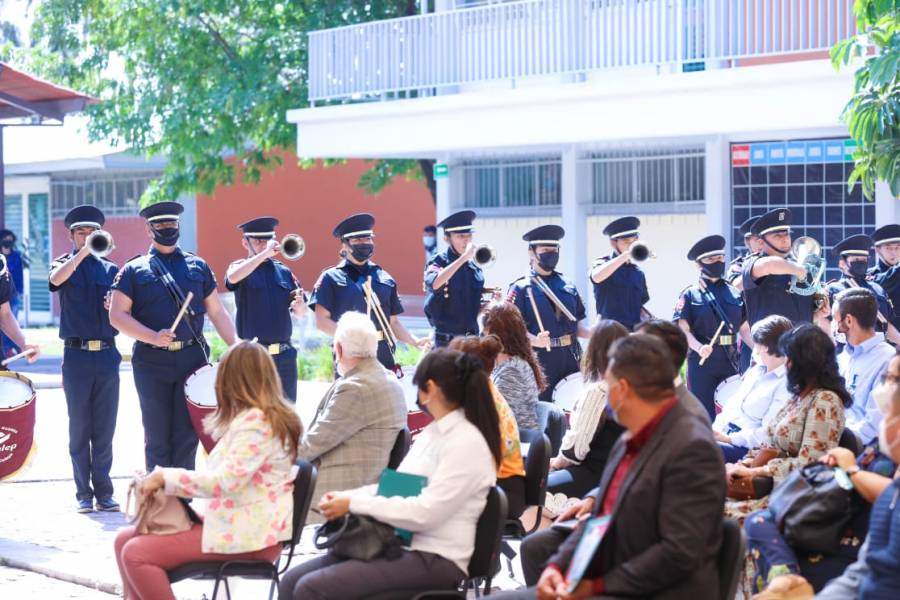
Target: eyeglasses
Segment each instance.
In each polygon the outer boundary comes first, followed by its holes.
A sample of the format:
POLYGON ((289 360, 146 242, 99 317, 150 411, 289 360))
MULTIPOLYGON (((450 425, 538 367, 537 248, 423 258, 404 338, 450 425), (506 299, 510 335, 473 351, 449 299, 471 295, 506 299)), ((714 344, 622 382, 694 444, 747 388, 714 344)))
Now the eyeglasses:
POLYGON ((900 379, 900 374, 892 373, 886 370, 882 374, 880 377, 880 381, 882 384, 889 383, 896 384, 900 379))

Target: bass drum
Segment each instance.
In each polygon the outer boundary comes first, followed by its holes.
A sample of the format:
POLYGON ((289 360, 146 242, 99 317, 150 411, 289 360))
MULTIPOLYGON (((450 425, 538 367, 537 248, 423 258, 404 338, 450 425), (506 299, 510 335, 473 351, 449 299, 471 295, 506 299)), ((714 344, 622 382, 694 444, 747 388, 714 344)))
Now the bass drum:
POLYGON ((552 396, 553 403, 567 414, 571 414, 584 385, 582 372, 576 372, 567 376, 559 381, 554 388, 552 396))
POLYGON ((34 386, 28 378, 18 373, 7 371, 0 371, 0 480, 11 478, 27 465, 35 450, 34 433, 36 418, 36 398, 34 386))
POLYGON ((218 369, 218 364, 211 365, 207 364, 194 371, 186 380, 184 385, 185 397, 190 418, 199 439, 207 453, 211 452, 216 443, 209 434, 204 431, 203 421, 205 417, 215 412, 217 408, 217 399, 215 389, 215 382, 218 369))
POLYGON ((741 383, 741 375, 735 374, 724 380, 717 386, 714 397, 714 402, 717 414, 721 412, 725 404, 737 391, 740 387, 741 383))

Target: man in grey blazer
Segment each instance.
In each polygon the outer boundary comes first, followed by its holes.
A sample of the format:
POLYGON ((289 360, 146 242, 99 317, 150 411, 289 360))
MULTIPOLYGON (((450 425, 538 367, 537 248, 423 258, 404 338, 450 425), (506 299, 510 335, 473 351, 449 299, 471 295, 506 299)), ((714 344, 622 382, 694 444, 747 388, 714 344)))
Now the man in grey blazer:
POLYGON ((543 598, 638 597, 659 600, 717 600, 719 595, 717 559, 722 540, 722 512, 726 493, 723 460, 708 426, 676 400, 674 386, 675 372, 663 341, 646 334, 635 334, 617 341, 611 349, 609 367, 605 376, 609 390, 609 405, 626 431, 613 448, 597 489, 583 502, 591 516, 610 516, 609 526, 573 595, 565 595, 565 576, 583 532, 581 525, 569 534, 551 529, 527 537, 522 547, 526 579, 532 586, 537 564, 542 564, 536 587, 499 596, 505 598, 543 598))
MULTIPOLYGON (((333 344, 338 372, 341 376, 331 387, 320 402, 315 417, 302 438, 297 457, 314 463, 319 467, 313 506, 325 492, 352 489, 377 482, 379 476, 388 463, 390 453, 399 432, 406 424, 407 409, 402 389, 395 375, 383 367, 377 359, 378 334, 370 318, 358 312, 346 312, 338 322, 333 344)), ((322 518, 311 511, 307 520, 311 523, 322 522, 322 518)))

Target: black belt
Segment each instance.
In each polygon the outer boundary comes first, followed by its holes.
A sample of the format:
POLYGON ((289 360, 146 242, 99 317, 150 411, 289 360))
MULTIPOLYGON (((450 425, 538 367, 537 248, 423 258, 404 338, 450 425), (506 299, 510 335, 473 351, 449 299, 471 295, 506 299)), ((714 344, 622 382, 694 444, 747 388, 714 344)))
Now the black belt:
POLYGON ((259 344, 266 348, 267 352, 271 355, 277 355, 283 352, 285 352, 293 348, 290 342, 275 342, 271 343, 261 342, 258 341, 259 344))
POLYGON ((172 352, 179 351, 187 347, 197 344, 197 340, 193 339, 187 340, 177 340, 166 346, 158 346, 139 341, 135 342, 142 346, 156 350, 168 351, 172 352))
POLYGON ((95 339, 85 339, 72 337, 72 338, 64 338, 64 347, 69 348, 75 348, 90 351, 101 351, 115 346, 114 340, 109 338, 95 339))
POLYGON ((462 337, 472 335, 477 335, 479 334, 476 332, 452 333, 448 333, 436 331, 435 330, 434 335, 435 341, 444 341, 449 342, 456 337, 462 337))

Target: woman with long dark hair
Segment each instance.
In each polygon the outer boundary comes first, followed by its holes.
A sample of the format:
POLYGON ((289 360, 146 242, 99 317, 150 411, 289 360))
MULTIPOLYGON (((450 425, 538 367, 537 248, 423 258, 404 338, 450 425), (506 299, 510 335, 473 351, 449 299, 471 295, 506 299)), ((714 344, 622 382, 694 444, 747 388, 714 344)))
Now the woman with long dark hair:
POLYGON ((420 434, 398 471, 427 477, 427 482, 418 497, 386 497, 377 495, 377 484, 349 491, 325 493, 318 505, 325 519, 334 520, 350 512, 371 517, 386 524, 412 532, 412 543, 394 560, 380 558, 369 561, 340 559, 331 554, 315 558, 287 572, 278 587, 281 600, 308 598, 347 600, 369 597, 387 591, 427 588, 452 588, 464 578, 474 547, 476 525, 485 505, 489 489, 495 484, 497 468, 501 461, 501 434, 487 376, 479 359, 473 355, 440 347, 426 354, 418 365, 413 381, 418 387, 418 404, 435 419, 420 434))

